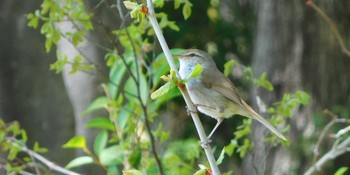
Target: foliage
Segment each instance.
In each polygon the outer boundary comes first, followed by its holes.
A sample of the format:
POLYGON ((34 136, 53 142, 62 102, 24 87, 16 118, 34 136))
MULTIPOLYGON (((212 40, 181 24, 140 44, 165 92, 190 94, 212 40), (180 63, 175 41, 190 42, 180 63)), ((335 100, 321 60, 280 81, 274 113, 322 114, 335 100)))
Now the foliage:
POLYGON ((6 161, 6 164, 2 167, 6 172, 8 174, 19 174, 27 172, 40 172, 48 174, 51 171, 47 167, 40 165, 40 163, 35 161, 33 154, 35 153, 39 154, 46 153, 47 149, 39 146, 39 145, 36 141, 34 145, 31 152, 26 151, 28 150, 26 145, 28 140, 27 135, 25 130, 21 129, 18 122, 5 123, 0 117, 0 151, 2 154, 2 158, 1 156, 2 161, 6 161))
MULTIPOLYGON (((198 65, 187 79, 181 80, 176 78, 174 71, 170 70, 166 62, 164 54, 155 55, 150 53, 154 48, 153 36, 154 32, 149 23, 145 18, 148 14, 147 5, 129 1, 124 1, 125 7, 130 10, 130 16, 136 19, 126 26, 123 21, 120 28, 114 28, 106 33, 111 33, 109 40, 113 42, 105 49, 105 65, 109 68, 108 81, 103 84, 104 95, 96 98, 83 114, 90 114, 96 111, 107 111, 107 116, 98 116, 86 123, 86 127, 99 130, 92 149, 87 145, 85 136, 75 136, 62 146, 68 149, 81 149, 86 155, 74 159, 67 164, 65 168, 70 169, 89 164, 97 165, 108 174, 174 174, 207 174, 210 170, 204 165, 200 165, 200 169, 195 169, 198 162, 203 160, 203 155, 197 141, 189 138, 177 141, 169 140, 170 132, 160 123, 155 122, 162 105, 179 96, 180 92, 174 87, 181 87, 189 78, 198 77, 203 69, 198 65), (157 151, 155 145, 164 145, 168 145, 165 150, 157 151), (164 85, 161 79, 165 81, 164 85)), ((87 12, 83 0, 67 0, 63 1, 43 0, 41 8, 28 15, 28 26, 35 28, 39 27, 46 40, 45 47, 47 53, 63 39, 68 40, 78 51, 80 44, 88 42, 87 33, 94 31, 93 20, 94 12, 87 12), (68 22, 73 26, 73 30, 66 31, 59 28, 54 24, 68 22)), ((285 94, 280 102, 275 102, 268 112, 272 115, 271 122, 275 125, 284 124, 284 120, 289 117, 298 106, 307 104, 310 98, 306 92, 297 92, 293 94, 285 94)), ((224 161, 225 154, 232 157, 235 152, 242 158, 254 146, 247 137, 250 132, 251 119, 245 119, 233 134, 233 138, 228 145, 223 148, 217 161, 218 165, 224 161)), ((81 71, 91 71, 98 68, 80 52, 76 57, 70 58, 57 50, 57 61, 51 65, 50 69, 60 73, 65 66, 70 65, 72 74, 81 71)), ((273 85, 267 79, 267 74, 263 73, 259 78, 253 78, 251 68, 246 67, 244 71, 246 79, 250 81, 257 87, 262 87, 273 92, 273 85)), ((161 12, 155 14, 160 22, 160 28, 179 31, 180 27, 173 21, 169 20, 168 14, 161 12)), ((184 19, 188 20, 192 13, 192 3, 188 0, 174 0, 174 9, 178 9, 182 6, 182 14, 184 19)), ((214 22, 219 2, 211 1, 211 10, 207 13, 214 22)), ((225 76, 229 73, 237 63, 232 60, 225 64, 225 76)), ((154 0, 155 7, 162 8, 167 1, 162 0, 154 0)), ((274 145, 280 142, 274 135, 266 139, 274 145)), ((7 150, 16 150, 10 154, 10 160, 17 156, 16 148, 12 147, 7 150)), ((183 51, 183 49, 172 49, 171 53, 175 55, 183 51)))

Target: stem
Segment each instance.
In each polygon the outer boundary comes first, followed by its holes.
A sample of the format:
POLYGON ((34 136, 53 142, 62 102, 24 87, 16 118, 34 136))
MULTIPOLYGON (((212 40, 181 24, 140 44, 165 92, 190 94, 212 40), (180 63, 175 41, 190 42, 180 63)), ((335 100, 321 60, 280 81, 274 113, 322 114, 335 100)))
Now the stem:
MULTIPOLYGON (((147 109, 141 98, 140 83, 139 68, 139 64, 137 58, 136 48, 133 42, 130 34, 127 28, 126 26, 125 29, 127 36, 130 41, 134 54, 134 59, 136 66, 136 77, 132 74, 131 70, 130 73, 137 87, 137 97, 140 103, 144 114, 145 120, 146 129, 148 133, 150 138, 151 148, 152 153, 156 161, 156 164, 160 175, 164 175, 164 172, 161 161, 157 153, 157 151, 155 145, 155 139, 153 134, 152 133, 149 120, 148 121, 147 109)), ((119 12, 120 18, 123 18, 124 14, 123 16, 121 5, 121 0, 117 0, 117 7, 119 12)), ((123 19, 120 29, 122 29, 125 20, 123 19)), ((130 69, 124 60, 123 59, 125 65, 129 71, 129 69, 130 69)))
POLYGON ((44 157, 29 149, 24 145, 25 146, 21 146, 17 143, 11 139, 9 139, 7 140, 15 146, 19 147, 21 150, 21 151, 25 152, 31 156, 29 157, 32 157, 36 159, 41 162, 52 170, 59 172, 63 174, 70 175, 79 175, 79 174, 61 167, 50 161, 44 157))
MULTIPOLYGON (((164 172, 161 161, 157 153, 155 145, 155 139, 153 134, 152 134, 150 125, 149 121, 147 117, 148 116, 147 113, 147 109, 143 104, 142 107, 142 108, 144 112, 145 116, 145 121, 146 129, 148 133, 150 138, 151 148, 153 154, 156 161, 157 167, 160 175, 164 175, 164 172)), ((140 102, 142 103, 142 101, 140 102)))
MULTIPOLYGON (((175 65, 174 60, 169 49, 156 18, 152 0, 147 0, 148 16, 149 19, 155 32, 160 44, 163 51, 166 57, 168 63, 171 68, 171 69, 175 70, 177 77, 177 78, 181 79, 179 75, 178 70, 175 65)), ((212 171, 212 175, 217 175, 221 174, 216 163, 213 153, 209 144, 208 145, 203 147, 203 148, 205 152, 212 171)), ((197 113, 195 112, 191 112, 191 116, 193 120, 199 136, 202 143, 206 142, 207 141, 207 137, 204 131, 204 130, 197 113)), ((190 111, 197 111, 189 96, 189 95, 185 88, 179 88, 185 101, 187 106, 190 111)))
POLYGON ((342 38, 336 26, 332 20, 316 5, 314 4, 312 0, 308 0, 310 1, 307 1, 307 5, 309 5, 312 9, 316 11, 317 14, 327 22, 330 28, 333 32, 334 33, 339 44, 341 48, 342 52, 348 56, 350 56, 350 52, 346 47, 342 38))

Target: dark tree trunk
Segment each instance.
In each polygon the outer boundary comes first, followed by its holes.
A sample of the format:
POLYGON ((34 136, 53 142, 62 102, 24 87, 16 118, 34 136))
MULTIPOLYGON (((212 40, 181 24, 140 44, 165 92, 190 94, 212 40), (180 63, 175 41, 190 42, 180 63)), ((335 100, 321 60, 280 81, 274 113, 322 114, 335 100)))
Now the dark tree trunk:
MULTIPOLYGON (((271 93, 263 89, 253 92, 253 97, 258 96, 269 106, 275 101, 280 100, 284 92, 294 92, 301 89, 301 63, 303 48, 302 32, 301 28, 302 20, 302 4, 296 1, 269 1, 259 1, 257 5, 257 28, 256 37, 253 55, 253 68, 255 76, 258 77, 264 72, 268 73, 269 79, 274 84, 275 90, 271 93)), ((254 148, 251 153, 246 156, 245 160, 243 174, 247 174, 251 175, 255 174, 259 175, 264 174, 282 174, 287 173, 291 165, 295 163, 289 155, 287 150, 282 148, 271 148, 271 146, 263 141, 268 132, 266 128, 258 123, 254 122, 253 127, 253 132, 254 148), (279 166, 275 167, 274 162, 280 162, 279 166)), ((300 133, 294 133, 290 135, 291 142, 295 142, 300 133)), ((301 111, 296 111, 295 116, 292 120, 299 118, 304 118, 307 120, 305 116, 301 116, 301 111)))
MULTIPOLYGON (((253 90, 253 97, 257 95, 268 105, 281 99, 282 95, 286 92, 293 93, 298 90, 306 90, 310 92, 314 99, 311 104, 294 112, 292 119, 288 121, 291 126, 289 137, 292 144, 286 148, 272 148, 263 141, 268 131, 261 124, 254 123, 252 136, 254 143, 254 149, 248 154, 244 160, 243 174, 256 175, 267 174, 301 174, 312 164, 312 157, 307 157, 305 161, 303 155, 310 154, 303 145, 296 143, 303 143, 307 139, 313 136, 317 138, 319 134, 315 135, 315 127, 311 119, 312 113, 317 112, 316 110, 325 106, 344 105, 348 102, 350 87, 350 78, 348 73, 350 69, 350 58, 341 53, 339 45, 329 27, 315 12, 308 7, 304 5, 305 1, 273 1, 257 1, 257 27, 253 58, 253 68, 256 78, 266 71, 275 88, 273 94, 264 90, 253 90)), ((341 32, 349 27, 348 19, 350 14, 348 11, 349 1, 322 2, 326 4, 321 6, 327 14, 336 16, 335 21, 340 28, 341 32)), ((349 33, 345 38, 349 44, 349 33)), ((323 128, 316 128, 317 132, 323 128)))
POLYGON ((0 2, 0 64, 0 116, 7 121, 19 121, 21 126, 27 131, 30 142, 28 145, 31 148, 34 141, 38 141, 43 147, 47 147, 51 152, 46 157, 60 165, 64 165, 73 158, 72 150, 63 150, 61 145, 74 135, 74 122, 72 108, 67 95, 65 89, 61 76, 49 71, 49 65, 55 60, 55 56, 54 52, 49 54, 45 53, 43 36, 36 30, 27 27, 27 23, 26 14, 33 11, 39 7, 39 1, 24 1, 4 0, 0 2))

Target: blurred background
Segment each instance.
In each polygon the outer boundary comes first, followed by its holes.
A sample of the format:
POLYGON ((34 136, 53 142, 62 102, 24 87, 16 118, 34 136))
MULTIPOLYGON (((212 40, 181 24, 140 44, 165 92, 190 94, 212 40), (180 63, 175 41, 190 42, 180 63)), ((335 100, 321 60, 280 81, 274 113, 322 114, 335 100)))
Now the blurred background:
MULTIPOLYGON (((233 59, 244 65, 252 67, 253 73, 258 78, 264 71, 274 87, 274 92, 251 89, 249 82, 241 81, 242 71, 232 71, 229 77, 233 80, 244 98, 256 107, 256 101, 254 97, 258 95, 268 105, 282 98, 283 93, 301 90, 308 92, 312 98, 311 103, 294 111, 293 116, 288 122, 290 126, 289 138, 291 142, 288 148, 280 147, 270 147, 264 143, 254 140, 254 147, 243 160, 236 157, 228 159, 223 169, 228 170, 233 169, 240 174, 302 174, 314 163, 313 150, 322 130, 333 119, 321 112, 327 109, 340 118, 349 118, 350 92, 350 58, 341 47, 335 33, 322 16, 301 0, 294 1, 284 0, 275 1, 271 0, 260 1, 250 0, 217 0, 205 1, 193 0, 192 16, 186 21, 179 10, 174 10, 172 1, 165 1, 165 7, 157 10, 167 13, 170 20, 176 21, 181 31, 166 29, 163 32, 170 48, 197 48, 210 52, 221 71, 226 61, 233 59), (255 170, 251 168, 250 164, 258 164, 255 170)), ((1 0, 0 5, 0 116, 7 122, 18 121, 23 128, 27 130, 30 145, 37 141, 50 150, 45 157, 59 164, 64 165, 75 156, 73 150, 62 149, 62 145, 73 136, 79 134, 94 136, 94 130, 86 130, 85 123, 91 116, 82 117, 82 113, 95 98, 103 93, 100 85, 108 75, 105 71, 103 56, 99 51, 89 54, 97 65, 101 65, 101 74, 92 77, 81 73, 70 75, 65 70, 61 75, 49 70, 50 66, 56 59, 55 50, 45 53, 45 39, 39 31, 28 27, 26 15, 40 8, 41 1, 1 0)), ((334 23, 346 47, 350 47, 350 1, 346 0, 314 1, 334 23)), ((182 98, 177 98, 162 109, 171 117, 181 111, 182 116, 168 121, 164 120, 166 126, 173 131, 171 139, 187 137, 198 138, 191 119, 187 117, 182 98)), ((225 145, 230 141, 234 128, 243 121, 241 117, 235 117, 224 121, 214 136, 214 144, 225 145)), ((349 166, 350 159, 347 153, 327 163, 318 174, 332 174, 340 167, 349 166)), ((335 133, 347 125, 342 124, 333 126, 320 146, 321 155, 330 150, 334 140, 328 134, 335 133)), ((96 14, 104 21, 108 21, 111 27, 119 26, 121 21, 110 11, 99 10, 96 14)), ((259 138, 264 128, 260 125, 254 122, 252 126, 251 138, 259 138)), ((208 133, 217 121, 208 117, 200 117, 208 133)), ((97 35, 93 35, 97 41, 106 42, 97 35)), ((100 2, 92 0, 87 3, 94 5, 100 2)), ((160 47, 155 50, 160 53, 160 47)))

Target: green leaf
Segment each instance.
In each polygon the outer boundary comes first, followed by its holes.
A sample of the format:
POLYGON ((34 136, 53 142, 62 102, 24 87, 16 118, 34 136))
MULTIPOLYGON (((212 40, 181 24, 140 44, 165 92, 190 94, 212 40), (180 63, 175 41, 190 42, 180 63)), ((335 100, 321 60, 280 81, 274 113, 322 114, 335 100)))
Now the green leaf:
POLYGON ((182 10, 184 18, 186 21, 190 16, 192 11, 191 6, 192 8, 192 3, 191 3, 188 1, 186 1, 183 7, 183 12, 182 10))
POLYGON ((119 91, 118 92, 122 79, 123 81, 123 78, 126 73, 126 67, 123 63, 121 59, 120 59, 115 62, 115 63, 111 68, 109 76, 111 83, 108 84, 109 93, 112 99, 115 99, 119 91))
POLYGON ((124 107, 123 110, 122 108, 118 114, 118 123, 117 121, 118 126, 120 129, 124 129, 126 125, 131 114, 129 113, 131 112, 126 109, 124 107))
POLYGON ((129 10, 133 10, 139 6, 136 2, 127 1, 123 1, 125 7, 129 10))
POLYGON ((28 139, 27 132, 25 130, 21 130, 21 132, 22 138, 21 140, 24 144, 28 139))
POLYGON ((45 48, 47 53, 50 52, 53 42, 53 40, 49 38, 47 38, 45 42, 45 48))
POLYGON ((94 159, 89 156, 81 156, 83 157, 78 157, 69 162, 65 167, 66 169, 70 169, 80 166, 88 164, 92 164, 94 161, 92 160, 94 159))
POLYGON ((129 170, 123 171, 123 175, 144 175, 141 171, 133 169, 129 170))
MULTIPOLYGON (((165 57, 164 53, 162 53, 158 55, 155 60, 152 64, 152 72, 153 76, 152 77, 152 81, 154 86, 158 86, 158 83, 159 85, 161 79, 160 78, 161 76, 166 74, 169 72, 170 68, 168 64, 167 63, 166 57, 165 57)), ((183 52, 185 50, 183 49, 171 49, 170 51, 172 55, 177 55, 183 52)), ((174 63, 178 63, 178 59, 175 59, 176 62, 174 63)))
POLYGON ((94 118, 90 120, 90 121, 86 123, 86 127, 89 128, 97 128, 104 129, 112 131, 116 131, 115 130, 114 124, 107 118, 103 117, 96 117, 98 118, 94 118))
POLYGON ((65 148, 76 148, 87 149, 85 137, 83 136, 74 136, 74 137, 70 139, 67 143, 62 146, 65 148))
POLYGON ((108 166, 107 171, 107 175, 120 175, 120 172, 116 166, 108 166))
POLYGON ((348 167, 342 167, 340 168, 336 171, 334 175, 344 175, 348 169, 348 167))
POLYGON ((134 149, 129 157, 129 159, 128 159, 133 168, 138 168, 141 162, 142 153, 140 148, 135 148, 137 149, 134 149))
POLYGON ((304 105, 308 104, 311 98, 311 97, 307 92, 301 91, 297 91, 295 94, 295 95, 300 103, 304 105))
POLYGON ((33 148, 34 151, 38 153, 45 153, 49 150, 47 148, 41 147, 40 147, 38 142, 35 142, 33 148))
POLYGON ((232 156, 232 155, 234 151, 237 147, 238 146, 237 139, 232 139, 230 143, 230 145, 229 143, 226 147, 225 145, 225 152, 228 156, 232 156))
POLYGON ((201 169, 197 171, 192 175, 206 175, 207 173, 207 169, 201 169))
POLYGON ((182 1, 183 0, 174 0, 174 9, 178 9, 179 8, 182 1))
POLYGON ((98 156, 103 149, 107 146, 108 138, 108 132, 106 130, 102 130, 96 137, 94 143, 94 153, 98 156))
POLYGON ((176 87, 174 83, 170 82, 168 82, 162 86, 151 94, 151 99, 155 100, 156 99, 161 97, 167 93, 171 90, 175 88, 176 87))
POLYGON ((273 89, 273 87, 272 83, 270 83, 267 79, 266 81, 267 74, 265 71, 260 77, 258 81, 258 85, 259 85, 270 91, 274 90, 273 89))
POLYGON ((194 78, 199 77, 203 70, 202 66, 200 64, 196 64, 196 65, 191 73, 188 78, 194 78))
POLYGON ((222 162, 225 156, 224 157, 226 147, 224 147, 221 152, 219 157, 218 158, 216 162, 217 165, 220 165, 222 162))
POLYGON ((153 0, 154 6, 160 8, 164 6, 164 0, 153 0))
POLYGON ((229 76, 231 73, 234 66, 235 62, 234 60, 231 60, 227 61, 224 65, 224 74, 225 76, 229 76))
POLYGON ((102 96, 97 98, 89 105, 89 107, 84 111, 83 115, 89 114, 90 113, 99 109, 105 109, 107 107, 108 101, 108 100, 106 96, 102 96))
POLYGON ((38 26, 39 22, 39 18, 32 13, 29 13, 27 16, 27 18, 29 21, 27 25, 30 27, 34 28, 35 30, 38 26))
POLYGON ((149 96, 149 85, 147 81, 146 75, 141 72, 140 67, 136 67, 136 66, 135 62, 131 62, 133 63, 129 66, 132 73, 136 78, 138 73, 138 84, 136 84, 136 83, 132 77, 129 77, 126 81, 124 88, 124 90, 128 92, 129 93, 125 93, 125 96, 128 100, 140 103, 138 96, 142 97, 141 98, 141 103, 146 104, 148 100, 149 96), (138 72, 137 70, 138 68, 138 72))
POLYGON ((116 145, 117 146, 112 146, 101 151, 100 156, 99 154, 99 159, 102 165, 107 166, 114 165, 118 165, 123 163, 124 159, 124 155, 123 151, 120 147, 116 145))

